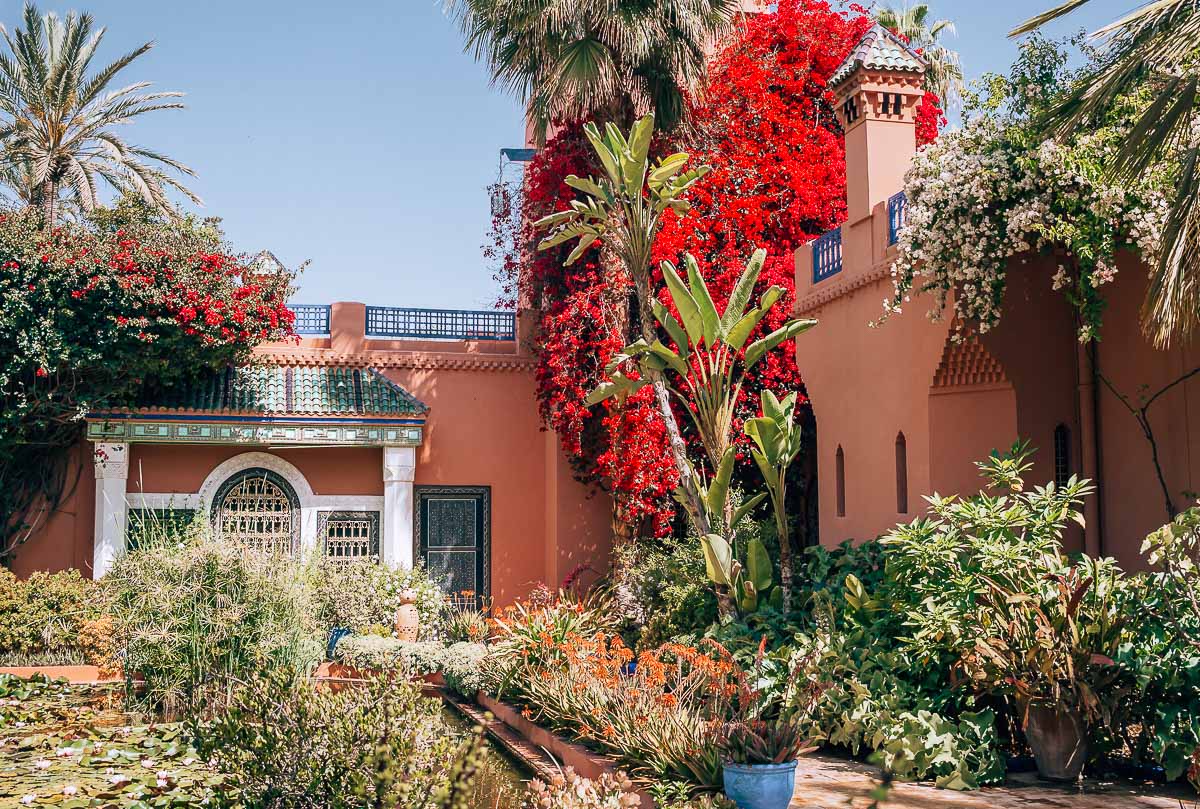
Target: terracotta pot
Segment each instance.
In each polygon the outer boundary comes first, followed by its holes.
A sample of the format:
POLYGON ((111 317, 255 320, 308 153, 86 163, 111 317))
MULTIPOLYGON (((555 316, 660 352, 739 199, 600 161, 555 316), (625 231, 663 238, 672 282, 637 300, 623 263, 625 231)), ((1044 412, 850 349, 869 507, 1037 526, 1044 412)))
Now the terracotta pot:
POLYGON ((1074 781, 1079 778, 1087 758, 1087 734, 1083 720, 1078 711, 1059 706, 1029 705, 1026 709, 1025 734, 1034 755, 1040 777, 1051 781, 1074 781))
POLYGON ((418 595, 412 590, 403 590, 400 595, 400 604, 395 617, 395 627, 396 635, 399 640, 413 642, 417 640, 419 632, 419 615, 415 603, 418 595))

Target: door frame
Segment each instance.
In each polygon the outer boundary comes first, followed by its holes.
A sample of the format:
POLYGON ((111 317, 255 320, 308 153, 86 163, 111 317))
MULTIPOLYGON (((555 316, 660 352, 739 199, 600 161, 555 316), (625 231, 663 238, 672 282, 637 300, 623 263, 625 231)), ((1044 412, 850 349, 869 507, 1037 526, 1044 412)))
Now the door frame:
POLYGON ((477 558, 477 596, 491 597, 491 486, 448 486, 418 485, 414 487, 413 529, 414 559, 420 559, 423 564, 427 564, 422 522, 425 509, 425 503, 430 496, 467 496, 478 498, 480 508, 477 517, 477 530, 478 544, 476 548, 477 558))

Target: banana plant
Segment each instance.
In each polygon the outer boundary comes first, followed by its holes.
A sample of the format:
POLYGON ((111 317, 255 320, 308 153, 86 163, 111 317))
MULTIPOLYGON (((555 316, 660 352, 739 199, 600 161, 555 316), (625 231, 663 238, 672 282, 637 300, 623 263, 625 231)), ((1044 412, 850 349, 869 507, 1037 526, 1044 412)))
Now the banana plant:
MULTIPOLYGON (((650 273, 651 251, 664 214, 669 209, 682 217, 691 207, 683 196, 711 170, 707 165, 685 169, 690 155, 676 152, 652 163, 649 155, 654 129, 654 115, 647 115, 635 123, 627 137, 611 122, 605 125, 604 134, 591 122, 583 128, 604 172, 597 177, 568 176, 564 182, 581 193, 581 198, 572 201, 569 210, 554 213, 534 222, 536 228, 550 231, 538 244, 539 251, 578 240, 564 264, 571 265, 596 243, 619 260, 633 284, 637 296, 643 339, 650 343, 656 339, 652 303, 655 294, 650 273)), ((696 531, 702 535, 710 532, 706 514, 686 453, 686 447, 670 403, 670 396, 661 371, 651 370, 643 381, 654 386, 656 406, 664 424, 672 454, 685 496, 683 504, 696 531)))
POLYGON ((701 539, 705 559, 707 576, 714 584, 727 588, 733 595, 740 613, 744 615, 754 613, 762 603, 769 602, 778 608, 781 604, 781 587, 773 587, 773 565, 764 544, 756 537, 746 543, 745 564, 738 560, 732 544, 720 534, 708 534, 701 539))
POLYGON ((692 254, 685 254, 684 263, 688 279, 686 284, 673 263, 664 260, 661 267, 672 302, 681 317, 677 320, 666 306, 655 300, 652 313, 676 347, 666 345, 657 337, 639 339, 614 356, 605 369, 608 380, 600 384, 587 399, 589 406, 618 395, 628 395, 645 384, 645 378, 670 372, 676 383, 668 388, 690 415, 712 467, 718 470, 733 443, 732 418, 747 374, 770 351, 817 325, 815 320, 793 319, 761 338, 750 343, 751 334, 784 294, 784 288, 774 285, 764 292, 757 305, 747 311, 767 253, 762 248, 755 251, 735 286, 723 311, 719 313, 692 254), (622 370, 629 362, 636 362, 641 374, 634 379, 622 370))
POLYGON ((751 453, 762 475, 771 499, 780 548, 781 582, 781 607, 785 614, 791 610, 792 568, 789 522, 786 510, 786 479, 789 466, 802 450, 802 429, 795 419, 797 396, 794 392, 780 400, 768 389, 761 393, 762 416, 747 421, 744 426, 745 433, 753 442, 751 453))

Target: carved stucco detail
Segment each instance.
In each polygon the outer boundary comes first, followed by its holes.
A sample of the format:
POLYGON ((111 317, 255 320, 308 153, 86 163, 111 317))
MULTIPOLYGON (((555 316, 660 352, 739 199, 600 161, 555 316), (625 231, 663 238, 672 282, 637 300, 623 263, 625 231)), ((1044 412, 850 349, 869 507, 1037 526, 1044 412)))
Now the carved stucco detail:
MULTIPOLYGON (((959 341, 955 341, 952 336, 947 338, 942 357, 934 376, 932 387, 936 389, 956 387, 1004 384, 1008 381, 1002 365, 985 347, 976 333, 968 333, 959 341)), ((957 330, 951 328, 951 336, 957 330)))

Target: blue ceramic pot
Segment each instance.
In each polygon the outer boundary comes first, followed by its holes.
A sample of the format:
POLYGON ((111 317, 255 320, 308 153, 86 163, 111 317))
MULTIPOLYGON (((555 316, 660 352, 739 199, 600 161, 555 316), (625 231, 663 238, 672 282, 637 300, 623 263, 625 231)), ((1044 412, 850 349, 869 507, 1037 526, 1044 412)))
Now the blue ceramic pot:
POLYGON ((735 802, 739 809, 787 809, 794 791, 797 760, 781 764, 759 765, 724 764, 724 789, 726 796, 735 802))

